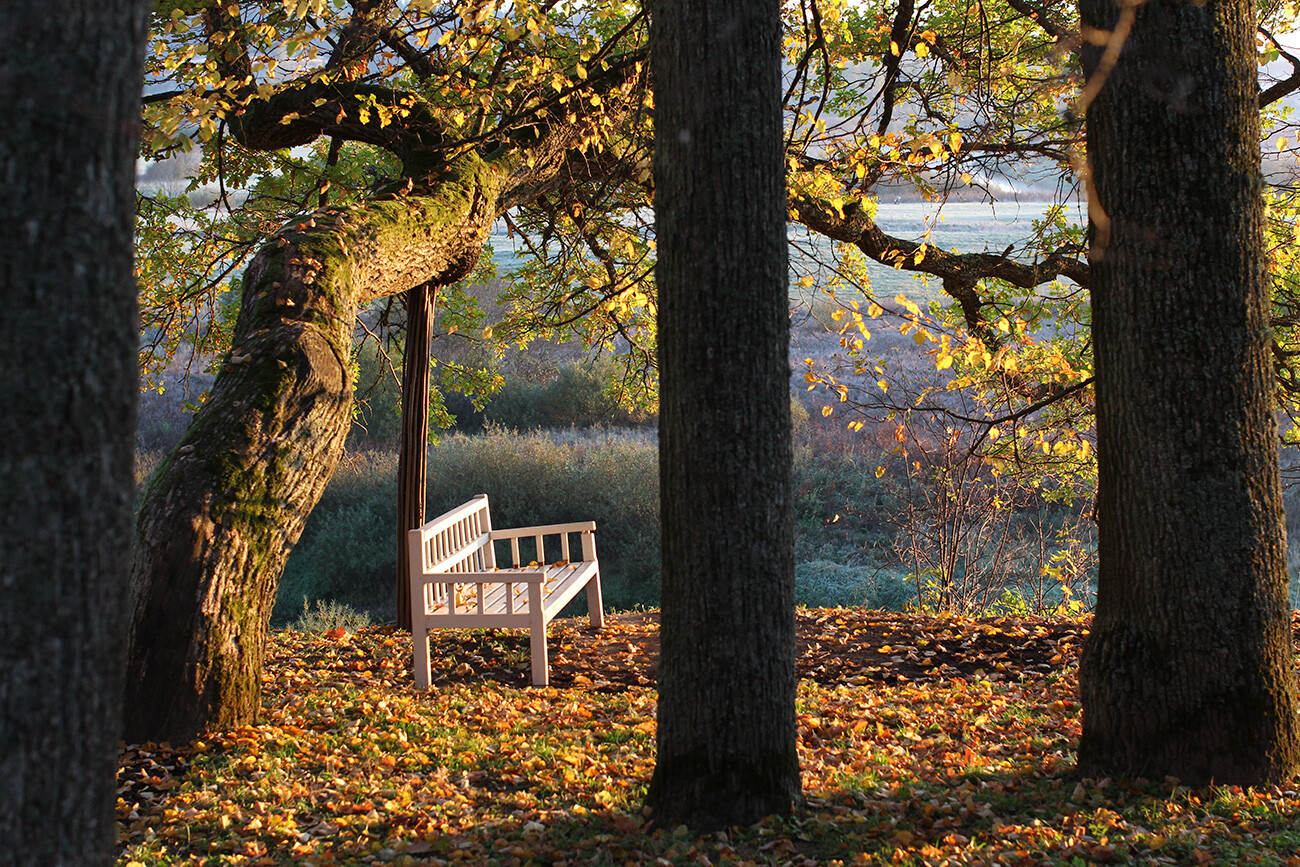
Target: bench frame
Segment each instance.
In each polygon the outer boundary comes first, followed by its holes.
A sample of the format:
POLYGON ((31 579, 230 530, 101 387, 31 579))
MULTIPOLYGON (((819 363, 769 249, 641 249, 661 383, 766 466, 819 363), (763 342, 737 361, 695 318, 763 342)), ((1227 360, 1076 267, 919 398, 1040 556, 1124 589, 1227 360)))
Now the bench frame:
POLYGON ((549 665, 546 641, 547 625, 580 590, 586 589, 591 627, 599 629, 604 623, 599 567, 595 551, 594 521, 499 530, 492 529, 487 495, 482 494, 408 533, 415 674, 417 688, 429 688, 432 678, 428 633, 435 628, 527 628, 530 632, 532 682, 535 687, 549 685, 549 665), (521 561, 519 540, 532 538, 536 559, 526 564, 521 561), (496 549, 498 542, 508 543, 510 567, 498 568, 496 549), (546 566, 546 538, 559 541, 559 559, 546 566), (580 535, 581 559, 571 559, 570 535, 580 535))

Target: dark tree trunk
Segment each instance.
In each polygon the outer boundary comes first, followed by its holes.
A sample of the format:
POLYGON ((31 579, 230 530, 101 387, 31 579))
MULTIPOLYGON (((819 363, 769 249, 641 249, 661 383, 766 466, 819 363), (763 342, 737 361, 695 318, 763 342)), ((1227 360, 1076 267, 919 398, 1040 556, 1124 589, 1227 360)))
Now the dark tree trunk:
POLYGON ((459 279, 476 260, 495 213, 498 171, 475 158, 465 156, 454 180, 440 184, 435 195, 399 198, 341 212, 323 209, 278 233, 261 249, 245 273, 242 304, 231 351, 204 406, 176 450, 159 469, 139 511, 132 590, 131 642, 128 657, 125 738, 130 742, 155 740, 188 741, 206 728, 250 723, 259 710, 263 648, 278 581, 287 557, 340 458, 351 419, 351 385, 347 372, 358 305, 426 282, 443 283, 459 279))
POLYGON ((428 284, 420 284, 407 292, 406 345, 402 386, 402 431, 398 469, 396 601, 397 624, 404 629, 411 629, 410 561, 407 552, 407 532, 425 523, 426 486, 429 413, 431 332, 434 292, 428 284))
MULTIPOLYGON (((1084 723, 1078 765, 1084 774, 1180 778, 1187 783, 1259 784, 1286 780, 1298 767, 1295 697, 1285 571, 1285 545, 1269 357, 1253 7, 1249 0, 1213 0, 1206 4, 1154 0, 1138 6, 1123 52, 1087 112, 1088 150, 1094 191, 1092 268, 1099 469, 1099 590, 1095 621, 1080 670, 1084 723)), ((1122 32, 1112 0, 1081 2, 1084 24, 1122 32)), ((1089 78, 1106 74, 1101 48, 1088 48, 1089 78)))
POLYGON ((132 268, 135 164, 147 3, 131 0, 55 3, 5 0, 0 9, 0 350, 0 639, 0 864, 90 865, 111 863, 132 499, 138 334, 135 284, 132 268))
POLYGON ((707 829, 752 822, 765 815, 788 813, 801 794, 796 748, 793 571, 786 222, 781 126, 779 3, 742 0, 664 1, 652 6, 652 65, 656 98, 655 164, 661 383, 660 429, 663 577, 657 762, 647 798, 655 822, 707 829))

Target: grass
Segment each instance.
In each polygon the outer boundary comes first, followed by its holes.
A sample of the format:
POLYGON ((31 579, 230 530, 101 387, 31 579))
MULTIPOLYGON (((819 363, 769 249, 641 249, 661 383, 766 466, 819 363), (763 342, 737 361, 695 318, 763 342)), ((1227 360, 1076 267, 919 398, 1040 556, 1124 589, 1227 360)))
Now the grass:
MULTIPOLYGON (((607 690, 516 688, 472 675, 421 694, 410 688, 409 639, 388 628, 352 633, 275 632, 267 672, 264 716, 256 726, 216 733, 183 748, 140 744, 124 750, 119 792, 120 865, 434 864, 1053 864, 1300 864, 1300 797, 1294 789, 1186 788, 1171 780, 1127 783, 1074 778, 1073 762, 1079 727, 1074 643, 1062 643, 1057 665, 953 676, 915 677, 889 685, 875 677, 804 679, 798 693, 799 746, 807 804, 794 815, 706 836, 649 825, 639 809, 654 764, 654 687, 627 685, 607 690)), ((1010 621, 918 621, 911 645, 925 649, 923 634, 1017 635, 1010 621)), ((575 628, 562 624, 552 641, 561 657, 575 628)), ((877 648, 858 648, 865 656, 887 659, 877 648)), ((1052 627, 1080 633, 1086 623, 1052 627)))

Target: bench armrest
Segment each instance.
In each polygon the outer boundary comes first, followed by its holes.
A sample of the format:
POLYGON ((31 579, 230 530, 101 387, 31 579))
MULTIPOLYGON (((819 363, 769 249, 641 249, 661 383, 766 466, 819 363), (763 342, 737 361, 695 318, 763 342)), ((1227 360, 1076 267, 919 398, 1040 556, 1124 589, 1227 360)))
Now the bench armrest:
POLYGON ((586 532, 595 532, 596 526, 594 521, 568 523, 505 529, 494 529, 490 531, 490 535, 493 540, 538 536, 557 535, 565 533, 586 532))

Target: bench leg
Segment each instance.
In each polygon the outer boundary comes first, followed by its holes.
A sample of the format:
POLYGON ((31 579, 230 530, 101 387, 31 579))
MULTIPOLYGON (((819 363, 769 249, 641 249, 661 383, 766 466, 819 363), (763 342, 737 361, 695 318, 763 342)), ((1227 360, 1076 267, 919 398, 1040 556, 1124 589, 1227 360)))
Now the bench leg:
POLYGON ((414 672, 417 689, 426 689, 430 687, 431 681, 431 661, 428 640, 428 629, 418 622, 412 624, 412 632, 414 648, 414 672))
POLYGON ((530 642, 533 686, 544 687, 549 685, 549 665, 547 645, 547 628, 548 618, 544 607, 542 586, 540 582, 529 584, 530 642))
POLYGON ((544 687, 549 685, 549 667, 546 623, 534 624, 530 627, 530 639, 532 674, 532 685, 538 687, 544 687))
POLYGON ((603 627, 604 621, 602 595, 599 570, 598 569, 587 584, 586 593, 589 612, 589 624, 594 629, 599 629, 603 627))

